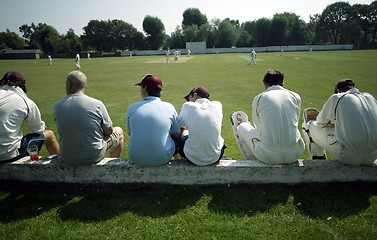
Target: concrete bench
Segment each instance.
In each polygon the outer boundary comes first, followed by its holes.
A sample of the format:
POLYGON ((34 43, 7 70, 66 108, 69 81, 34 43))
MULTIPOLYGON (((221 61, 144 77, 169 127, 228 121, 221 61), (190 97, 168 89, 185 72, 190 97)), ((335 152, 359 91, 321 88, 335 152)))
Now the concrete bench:
POLYGON ((92 184, 105 183, 148 183, 182 185, 238 184, 241 183, 251 184, 260 183, 281 183, 288 184, 311 183, 342 182, 353 182, 358 181, 373 182, 377 182, 377 160, 374 165, 366 166, 347 166, 336 161, 326 160, 300 160, 294 164, 286 165, 268 165, 255 160, 221 160, 218 164, 200 167, 196 166, 185 160, 180 160, 172 161, 168 164, 156 167, 146 167, 138 166, 125 159, 107 158, 96 164, 80 167, 74 167, 66 165, 59 160, 41 159, 34 162, 29 162, 29 156, 12 163, 0 164, 0 181, 35 182, 64 183, 92 184))

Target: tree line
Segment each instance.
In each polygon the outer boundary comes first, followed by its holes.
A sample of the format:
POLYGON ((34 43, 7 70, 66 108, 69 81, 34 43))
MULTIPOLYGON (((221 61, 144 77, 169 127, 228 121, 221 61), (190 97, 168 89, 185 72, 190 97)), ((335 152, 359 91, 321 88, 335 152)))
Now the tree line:
POLYGON ((119 19, 111 20, 91 20, 83 29, 83 34, 79 36, 75 34, 73 29, 69 29, 66 34, 61 34, 52 26, 42 23, 29 25, 25 24, 19 27, 22 37, 12 31, 0 32, 0 49, 21 49, 25 48, 36 49, 41 49, 44 53, 53 55, 59 53, 73 54, 84 51, 110 51, 133 50, 148 50, 185 48, 187 42, 205 41, 209 48, 248 47, 279 46, 290 45, 319 44, 353 44, 360 48, 377 48, 376 38, 377 32, 377 0, 369 4, 357 4, 351 5, 346 2, 338 2, 328 5, 321 14, 311 15, 308 24, 294 13, 287 12, 275 14, 272 19, 262 18, 253 21, 241 22, 227 18, 222 20, 218 19, 209 20, 198 8, 189 8, 184 11, 182 24, 177 26, 174 32, 169 35, 165 34, 165 27, 161 20, 157 17, 147 15, 143 21, 143 33, 139 31, 131 24, 119 19))

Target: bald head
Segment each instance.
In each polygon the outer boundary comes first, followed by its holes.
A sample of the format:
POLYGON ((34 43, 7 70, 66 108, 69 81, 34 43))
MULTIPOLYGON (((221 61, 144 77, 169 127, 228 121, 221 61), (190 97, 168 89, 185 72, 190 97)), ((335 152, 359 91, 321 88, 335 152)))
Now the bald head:
POLYGON ((66 88, 67 94, 72 94, 77 92, 80 91, 84 92, 86 87, 87 87, 87 79, 85 75, 85 74, 80 71, 71 71, 67 76, 66 84, 66 88))

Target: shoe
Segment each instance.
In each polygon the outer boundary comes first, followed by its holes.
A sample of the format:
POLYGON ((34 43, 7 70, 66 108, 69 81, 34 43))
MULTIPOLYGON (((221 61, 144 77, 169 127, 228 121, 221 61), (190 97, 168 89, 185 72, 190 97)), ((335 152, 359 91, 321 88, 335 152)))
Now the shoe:
POLYGON ((308 121, 315 121, 319 113, 319 111, 315 108, 306 108, 303 113, 303 116, 305 123, 308 123, 308 121))

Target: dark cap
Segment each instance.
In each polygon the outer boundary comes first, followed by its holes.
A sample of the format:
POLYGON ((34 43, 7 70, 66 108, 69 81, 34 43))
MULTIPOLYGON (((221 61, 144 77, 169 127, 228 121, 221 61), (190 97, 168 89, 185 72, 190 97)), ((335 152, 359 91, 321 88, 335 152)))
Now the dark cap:
POLYGON ((10 71, 5 74, 1 80, 2 83, 1 84, 12 86, 16 86, 20 87, 26 94, 26 81, 24 77, 23 77, 21 73, 14 71, 10 71), (4 83, 2 82, 5 81, 4 83))
POLYGON ((194 94, 195 93, 199 96, 203 98, 208 98, 209 100, 210 95, 208 90, 204 87, 203 86, 199 86, 194 88, 190 91, 191 92, 184 97, 188 102, 189 100, 189 96, 194 94))
POLYGON ((156 76, 157 75, 150 74, 146 74, 139 83, 135 84, 135 86, 145 86, 149 89, 153 89, 162 90, 162 83, 161 79, 156 76))
POLYGON ((337 89, 338 90, 341 92, 345 92, 349 90, 351 88, 355 86, 355 83, 350 79, 342 79, 340 80, 339 80, 335 87, 334 93, 338 93, 337 89))

